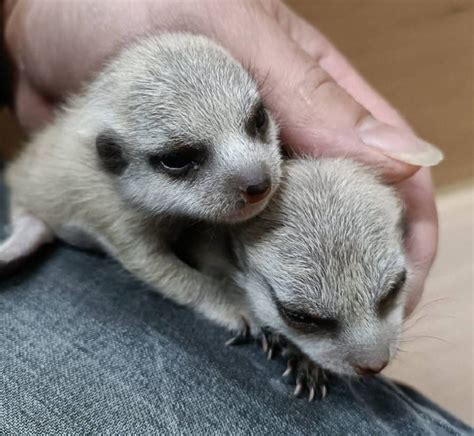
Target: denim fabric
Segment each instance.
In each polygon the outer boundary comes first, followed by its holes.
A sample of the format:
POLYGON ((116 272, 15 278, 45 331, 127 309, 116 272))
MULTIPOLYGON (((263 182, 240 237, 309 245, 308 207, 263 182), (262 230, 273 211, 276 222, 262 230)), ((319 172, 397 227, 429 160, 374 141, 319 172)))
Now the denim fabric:
MULTIPOLYGON (((469 434, 471 430, 414 391, 381 378, 358 380, 333 379, 327 399, 308 403, 305 399, 293 399, 291 386, 280 375, 286 366, 282 360, 267 361, 257 346, 223 347, 230 334, 195 315, 189 310, 165 300, 132 277, 110 258, 83 252, 60 244, 44 249, 18 274, 0 282, 0 434, 24 435, 35 434, 208 434, 217 435, 398 434, 469 434)), ((0 224, 6 220, 5 192, 0 191, 0 224)))

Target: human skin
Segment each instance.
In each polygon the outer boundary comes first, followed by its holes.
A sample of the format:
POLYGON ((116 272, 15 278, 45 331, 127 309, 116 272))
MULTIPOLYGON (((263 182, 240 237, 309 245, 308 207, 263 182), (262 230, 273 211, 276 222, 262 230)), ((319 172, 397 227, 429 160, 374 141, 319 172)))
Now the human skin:
POLYGON ((428 166, 436 165, 442 158, 441 152, 416 136, 400 115, 376 92, 365 81, 321 33, 277 0, 70 0, 6 0, 5 5, 6 45, 15 63, 16 77, 14 104, 17 117, 26 131, 32 132, 50 119, 54 108, 70 93, 78 90, 83 82, 93 77, 107 59, 125 44, 142 35, 167 31, 188 31, 207 35, 225 47, 248 68, 260 84, 266 105, 275 115, 281 126, 281 138, 287 149, 296 154, 309 154, 317 156, 348 156, 372 166, 390 183, 395 183, 405 203, 408 228, 406 246, 411 272, 407 285, 408 297, 406 309, 407 316, 413 311, 422 294, 424 283, 437 249, 437 217, 430 174, 428 166))

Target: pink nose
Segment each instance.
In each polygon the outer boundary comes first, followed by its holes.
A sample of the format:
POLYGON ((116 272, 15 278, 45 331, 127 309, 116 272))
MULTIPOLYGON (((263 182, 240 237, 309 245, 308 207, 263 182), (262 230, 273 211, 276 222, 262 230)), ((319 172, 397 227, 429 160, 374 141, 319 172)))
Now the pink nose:
POLYGON ((387 366, 388 362, 389 361, 384 361, 380 366, 376 367, 366 367, 362 366, 354 365, 354 369, 358 375, 375 375, 379 373, 387 366))
POLYGON ((261 201, 269 195, 271 187, 271 183, 269 179, 267 179, 260 183, 254 185, 250 185, 243 189, 242 190, 242 194, 247 203, 253 204, 261 201))

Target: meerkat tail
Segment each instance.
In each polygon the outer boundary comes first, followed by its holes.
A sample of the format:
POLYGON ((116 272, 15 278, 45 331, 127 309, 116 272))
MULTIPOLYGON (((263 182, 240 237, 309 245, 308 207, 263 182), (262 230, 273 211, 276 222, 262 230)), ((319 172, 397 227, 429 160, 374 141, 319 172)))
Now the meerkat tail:
POLYGON ((33 254, 43 245, 53 241, 54 237, 53 233, 43 221, 36 217, 28 213, 22 213, 15 216, 12 223, 12 233, 0 246, 0 276, 9 274, 19 266, 29 257, 33 254))

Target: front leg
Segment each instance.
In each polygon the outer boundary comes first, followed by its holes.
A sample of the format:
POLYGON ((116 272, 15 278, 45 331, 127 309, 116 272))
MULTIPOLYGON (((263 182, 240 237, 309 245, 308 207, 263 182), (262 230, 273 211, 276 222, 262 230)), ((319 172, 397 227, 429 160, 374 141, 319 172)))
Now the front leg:
POLYGON ((212 321, 233 331, 242 331, 246 325, 252 323, 252 316, 241 289, 232 284, 229 280, 216 278, 194 269, 180 259, 164 245, 140 237, 136 239, 124 240, 112 244, 115 248, 114 256, 132 273, 166 297, 181 305, 188 306, 212 321))

